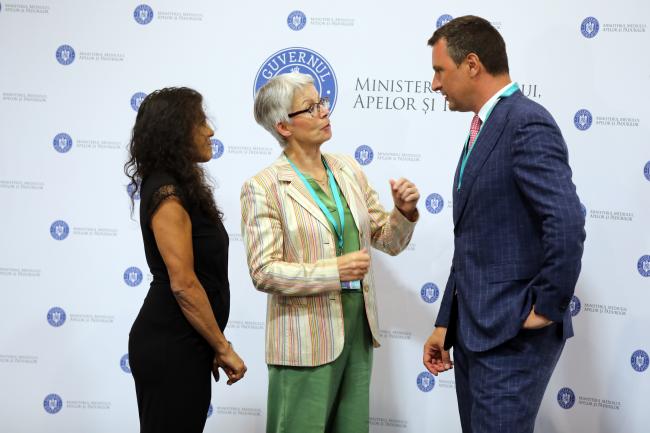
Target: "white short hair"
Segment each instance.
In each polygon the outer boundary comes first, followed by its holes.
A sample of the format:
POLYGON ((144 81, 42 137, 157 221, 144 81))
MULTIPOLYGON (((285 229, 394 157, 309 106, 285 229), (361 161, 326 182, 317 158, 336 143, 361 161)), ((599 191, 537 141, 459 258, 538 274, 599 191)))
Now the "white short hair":
POLYGON ((254 115, 256 122, 272 134, 278 141, 282 147, 286 147, 286 139, 276 129, 276 125, 281 122, 290 122, 288 114, 292 108, 292 103, 294 98, 295 92, 313 84, 313 78, 309 75, 297 72, 278 75, 272 78, 263 86, 259 89, 255 98, 254 107, 254 115))

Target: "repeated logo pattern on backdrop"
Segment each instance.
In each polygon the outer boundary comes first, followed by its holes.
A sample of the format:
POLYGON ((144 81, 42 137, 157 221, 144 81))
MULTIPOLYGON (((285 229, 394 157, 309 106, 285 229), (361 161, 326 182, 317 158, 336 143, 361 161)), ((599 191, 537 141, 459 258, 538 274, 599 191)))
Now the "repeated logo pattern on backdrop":
POLYGON ((594 38, 598 33, 600 27, 599 22, 596 18, 592 17, 586 17, 582 22, 580 28, 582 35, 586 38, 594 38))
POLYGON ((136 287, 142 282, 143 278, 143 274, 141 270, 137 267, 128 267, 124 272, 123 279, 126 284, 132 287, 136 287))
POLYGON ((72 148, 73 142, 71 136, 66 133, 59 133, 54 137, 53 142, 53 146, 56 151, 60 153, 66 153, 72 148))
POLYGON ((141 4, 135 8, 133 14, 135 21, 139 24, 144 25, 148 24, 152 21, 154 14, 153 9, 149 6, 145 4, 141 4))
POLYGON ((574 406, 576 399, 575 394, 572 389, 566 387, 559 390, 557 396, 557 401, 561 408, 566 409, 570 409, 574 406))
POLYGON ((43 402, 43 406, 46 412, 50 414, 57 414, 61 410, 63 406, 63 402, 61 398, 58 394, 50 394, 45 397, 43 402))
POLYGON ((373 161, 374 157, 374 153, 371 147, 366 145, 360 145, 356 150, 354 156, 358 163, 362 165, 368 165, 373 161))
MULTIPOLYGON (((495 1, 481 12, 473 1, 461 0, 452 6, 424 0, 383 8, 353 3, 237 2, 109 2, 0 0, 0 50, 3 54, 0 106, 2 159, 0 163, 0 198, 5 208, 0 265, 0 287, 5 288, 3 316, 11 330, 0 334, 0 383, 1 431, 131 432, 138 428, 137 409, 128 349, 128 333, 153 280, 144 255, 139 220, 140 195, 122 171, 134 121, 146 95, 164 86, 189 86, 199 91, 219 127, 211 139, 212 160, 200 165, 210 177, 229 239, 230 318, 225 334, 245 360, 251 374, 232 388, 214 381, 206 431, 264 432, 266 400, 264 346, 266 295, 252 288, 240 226, 240 192, 243 181, 274 162, 281 150, 273 138, 254 123, 251 96, 272 77, 297 70, 310 75, 319 94, 330 99, 335 132, 322 150, 354 157, 387 210, 393 206, 388 180, 406 177, 418 185, 420 218, 410 244, 396 257, 372 251, 381 347, 374 351, 370 432, 460 433, 453 371, 434 376, 422 367, 422 345, 432 329, 442 301, 454 250, 453 178, 471 114, 451 112, 443 94, 431 90, 431 50, 425 43, 434 31, 462 14, 481 13, 503 33, 509 53, 510 69, 523 94, 543 106, 554 116, 565 139, 587 231, 581 275, 568 307, 576 336, 569 339, 543 400, 536 431, 611 433, 645 431, 650 423, 646 394, 650 371, 650 234, 649 230, 650 159, 646 95, 650 94, 650 81, 642 63, 623 60, 638 59, 649 33, 650 1, 581 2, 533 2, 520 9, 495 1), (612 65, 620 66, 615 82, 606 90, 602 83, 612 83, 612 65)), ((515 265, 518 257, 502 257, 504 263, 515 265)))
POLYGON ((428 211, 433 214, 437 214, 441 212, 444 206, 444 200, 442 196, 436 193, 432 193, 426 197, 425 206, 428 211))
POLYGON ((56 60, 62 65, 66 66, 72 64, 74 61, 76 56, 75 51, 71 46, 67 45, 60 45, 56 51, 56 60))
POLYGON ((593 122, 593 118, 591 114, 588 110, 584 109, 579 109, 576 113, 574 117, 574 123, 577 129, 584 131, 590 128, 593 122))
POLYGON ((287 24, 289 28, 295 31, 301 30, 305 27, 307 18, 303 12, 299 10, 295 10, 289 14, 287 20, 287 24))

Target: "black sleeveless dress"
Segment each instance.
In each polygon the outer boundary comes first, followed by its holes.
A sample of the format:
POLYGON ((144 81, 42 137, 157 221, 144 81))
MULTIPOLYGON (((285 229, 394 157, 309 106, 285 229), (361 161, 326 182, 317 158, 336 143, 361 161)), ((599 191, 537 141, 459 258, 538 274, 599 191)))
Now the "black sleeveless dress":
POLYGON ((153 280, 142 307, 131 329, 129 339, 129 362, 135 382, 140 422, 141 432, 203 432, 211 397, 211 374, 214 352, 208 343, 191 325, 183 314, 171 290, 168 272, 158 249, 150 224, 152 215, 164 200, 172 196, 179 197, 191 220, 195 272, 206 292, 219 327, 223 331, 228 320, 230 295, 227 270, 229 237, 222 223, 215 223, 207 218, 195 203, 189 203, 175 180, 166 173, 154 173, 142 181, 140 209, 140 222, 146 258, 153 280))

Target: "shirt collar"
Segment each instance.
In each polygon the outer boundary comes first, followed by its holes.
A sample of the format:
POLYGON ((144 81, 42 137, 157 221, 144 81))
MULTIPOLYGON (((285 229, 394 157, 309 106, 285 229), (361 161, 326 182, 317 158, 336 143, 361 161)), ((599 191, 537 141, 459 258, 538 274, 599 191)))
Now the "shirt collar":
POLYGON ((496 92, 482 107, 477 114, 483 123, 486 121, 486 117, 491 109, 496 103, 498 99, 513 83, 509 82, 508 84, 496 92))

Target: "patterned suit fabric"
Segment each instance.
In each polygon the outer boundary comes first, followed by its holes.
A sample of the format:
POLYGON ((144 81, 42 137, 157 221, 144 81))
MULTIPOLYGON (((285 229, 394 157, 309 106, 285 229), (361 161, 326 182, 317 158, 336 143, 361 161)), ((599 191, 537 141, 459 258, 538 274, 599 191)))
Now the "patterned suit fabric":
POLYGON ((477 140, 463 173, 462 186, 458 191, 458 169, 454 181, 453 210, 455 247, 452 265, 436 324, 442 326, 449 326, 455 292, 457 300, 459 331, 468 349, 475 351, 488 350, 517 335, 534 303, 537 312, 562 325, 563 338, 573 336, 569 306, 579 274, 585 236, 584 219, 568 162, 568 151, 559 129, 549 113, 541 106, 517 92, 497 103, 477 140))

